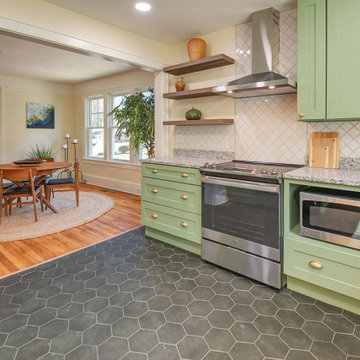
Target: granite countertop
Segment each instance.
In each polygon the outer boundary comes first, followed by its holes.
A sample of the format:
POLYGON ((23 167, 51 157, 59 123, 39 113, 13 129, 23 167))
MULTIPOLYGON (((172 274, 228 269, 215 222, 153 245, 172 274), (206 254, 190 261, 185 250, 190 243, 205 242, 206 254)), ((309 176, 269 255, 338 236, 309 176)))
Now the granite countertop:
POLYGON ((304 167, 283 174, 284 178, 326 183, 353 186, 360 186, 360 170, 335 169, 317 168, 304 167))
POLYGON ((205 158, 187 157, 171 156, 169 157, 159 157, 143 160, 142 162, 146 163, 159 164, 175 166, 187 167, 190 168, 199 168, 201 167, 207 162, 211 164, 214 163, 220 163, 225 161, 222 159, 214 159, 212 158, 210 159, 205 158))

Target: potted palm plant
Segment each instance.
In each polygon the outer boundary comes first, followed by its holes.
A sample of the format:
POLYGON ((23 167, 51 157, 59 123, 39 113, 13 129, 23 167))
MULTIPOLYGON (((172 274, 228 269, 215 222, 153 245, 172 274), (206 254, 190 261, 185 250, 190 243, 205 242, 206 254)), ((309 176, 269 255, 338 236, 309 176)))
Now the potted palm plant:
POLYGON ((123 133, 129 140, 129 148, 137 153, 138 153, 142 144, 145 148, 149 158, 154 156, 154 147, 155 143, 154 130, 154 88, 149 88, 147 92, 137 92, 133 94, 129 94, 124 96, 120 104, 109 113, 117 127, 116 136, 120 137, 123 133))

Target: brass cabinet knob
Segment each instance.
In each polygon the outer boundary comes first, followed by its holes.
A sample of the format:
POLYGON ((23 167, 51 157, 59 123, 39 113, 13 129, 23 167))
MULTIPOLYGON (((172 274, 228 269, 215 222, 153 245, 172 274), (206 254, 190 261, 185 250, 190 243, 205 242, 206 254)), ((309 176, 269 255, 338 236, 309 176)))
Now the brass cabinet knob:
POLYGON ((185 222, 181 222, 180 224, 181 226, 186 228, 187 226, 188 228, 188 224, 185 222))
POLYGON ((182 173, 181 176, 184 177, 188 177, 188 174, 186 173, 182 173))
POLYGON ((157 173, 159 171, 156 169, 152 169, 152 173, 157 173))
POLYGON ((181 197, 181 199, 186 200, 188 199, 188 196, 186 194, 182 194, 181 197))
POLYGON ((155 219, 158 218, 158 215, 154 213, 153 214, 152 212, 151 217, 155 219))
POLYGON ((154 188, 150 191, 152 191, 152 193, 158 193, 158 189, 156 188, 154 188))
POLYGON ((306 115, 303 113, 299 113, 299 117, 302 118, 306 115))
POLYGON ((316 269, 322 269, 323 267, 323 266, 320 262, 312 260, 312 261, 309 262, 309 265, 312 267, 316 269))

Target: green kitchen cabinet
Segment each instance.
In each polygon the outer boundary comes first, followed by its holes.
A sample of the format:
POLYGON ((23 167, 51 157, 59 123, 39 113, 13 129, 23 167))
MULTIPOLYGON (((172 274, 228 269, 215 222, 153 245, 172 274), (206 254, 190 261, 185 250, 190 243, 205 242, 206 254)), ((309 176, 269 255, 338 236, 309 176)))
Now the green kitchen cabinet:
POLYGON ((173 245, 195 253, 200 255, 201 243, 201 197, 200 174, 198 169, 149 163, 142 163, 142 199, 141 208, 142 224, 145 225, 145 232, 147 236, 169 243, 173 245))
POLYGON ((300 0, 298 3, 298 83, 297 81, 298 91, 297 101, 298 107, 298 120, 307 121, 312 119, 325 120, 326 116, 326 0, 300 0))
POLYGON ((346 192, 360 192, 360 187, 312 182, 292 179, 285 179, 284 194, 284 272, 287 277, 287 288, 348 310, 360 314, 360 251, 358 250, 307 237, 300 234, 300 192, 310 187, 322 189, 334 189, 346 192))
POLYGON ((327 34, 328 38, 327 55, 327 71, 328 75, 327 86, 327 118, 334 120, 360 120, 360 102, 359 93, 360 73, 359 69, 360 49, 360 23, 359 19, 360 9, 360 0, 327 0, 327 11, 328 21, 327 34))
POLYGON ((333 121, 360 120, 360 104, 357 87, 360 80, 359 66, 360 44, 360 24, 358 17, 360 10, 360 0, 298 0, 298 7, 298 119, 302 121, 333 121))

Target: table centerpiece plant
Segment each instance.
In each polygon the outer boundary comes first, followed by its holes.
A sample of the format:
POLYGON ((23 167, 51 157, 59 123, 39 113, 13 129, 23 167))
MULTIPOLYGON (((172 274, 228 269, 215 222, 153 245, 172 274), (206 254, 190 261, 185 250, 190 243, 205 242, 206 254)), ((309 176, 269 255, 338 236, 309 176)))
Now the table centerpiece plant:
POLYGON ((34 145, 26 156, 30 159, 45 159, 48 161, 53 161, 56 153, 52 151, 51 146, 47 145, 40 144, 36 144, 34 145))

